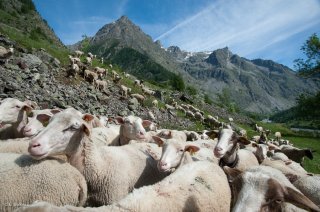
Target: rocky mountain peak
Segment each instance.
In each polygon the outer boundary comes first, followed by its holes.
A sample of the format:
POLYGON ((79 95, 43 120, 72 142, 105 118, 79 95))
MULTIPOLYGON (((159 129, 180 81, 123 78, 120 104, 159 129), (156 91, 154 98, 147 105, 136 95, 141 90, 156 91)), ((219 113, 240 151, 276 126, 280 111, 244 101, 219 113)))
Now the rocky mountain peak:
POLYGON ((230 59, 231 56, 233 55, 232 52, 229 51, 228 47, 224 47, 226 48, 218 49, 212 52, 206 60, 205 60, 206 62, 218 67, 226 67, 227 63, 230 59))

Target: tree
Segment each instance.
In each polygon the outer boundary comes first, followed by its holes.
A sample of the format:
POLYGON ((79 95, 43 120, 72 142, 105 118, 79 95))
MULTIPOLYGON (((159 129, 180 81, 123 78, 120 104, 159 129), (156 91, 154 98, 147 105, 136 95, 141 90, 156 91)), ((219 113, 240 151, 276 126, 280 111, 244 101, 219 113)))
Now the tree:
POLYGON ((303 74, 307 75, 311 74, 320 73, 320 41, 318 36, 314 32, 309 38, 303 45, 301 49, 305 55, 306 55, 307 59, 297 59, 294 61, 295 65, 294 65, 297 70, 298 71, 303 74))

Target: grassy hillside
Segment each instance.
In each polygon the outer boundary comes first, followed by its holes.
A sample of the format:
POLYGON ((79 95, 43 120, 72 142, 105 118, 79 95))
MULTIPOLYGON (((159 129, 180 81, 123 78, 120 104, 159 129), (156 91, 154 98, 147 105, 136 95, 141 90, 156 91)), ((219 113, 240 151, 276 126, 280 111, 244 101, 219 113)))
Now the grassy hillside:
POLYGON ((29 51, 32 51, 32 47, 37 49, 44 48, 51 54, 65 64, 67 64, 69 51, 66 48, 48 25, 46 21, 38 14, 32 0, 0 0, 0 33, 7 36, 16 43, 17 47, 24 48, 29 51))

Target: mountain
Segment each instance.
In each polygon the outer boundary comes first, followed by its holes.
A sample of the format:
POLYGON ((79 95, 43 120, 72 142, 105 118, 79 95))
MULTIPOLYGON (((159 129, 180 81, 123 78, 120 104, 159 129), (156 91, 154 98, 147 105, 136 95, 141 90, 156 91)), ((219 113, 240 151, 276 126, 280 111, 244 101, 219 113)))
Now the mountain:
POLYGON ((6 35, 13 41, 12 45, 16 48, 22 48, 25 52, 28 50, 44 48, 50 53, 64 63, 68 61, 67 57, 68 53, 69 53, 67 49, 56 35, 52 29, 36 10, 35 6, 31 0, 0 0, 0 34, 6 35))
POLYGON ((286 109, 294 105, 296 97, 301 93, 315 93, 320 87, 320 82, 312 79, 304 79, 300 77, 293 71, 287 67, 269 60, 255 59, 257 60, 249 60, 232 53, 228 48, 219 49, 211 52, 185 52, 175 45, 164 49, 159 41, 153 42, 151 37, 146 34, 126 17, 122 16, 121 18, 114 22, 104 26, 92 37, 73 46, 74 49, 80 47, 87 51, 91 51, 100 56, 117 64, 124 69, 142 78, 146 78, 152 81, 166 81, 170 72, 181 75, 185 80, 188 86, 196 87, 203 93, 207 93, 209 97, 222 105, 236 107, 250 112, 263 113, 268 113, 286 109))

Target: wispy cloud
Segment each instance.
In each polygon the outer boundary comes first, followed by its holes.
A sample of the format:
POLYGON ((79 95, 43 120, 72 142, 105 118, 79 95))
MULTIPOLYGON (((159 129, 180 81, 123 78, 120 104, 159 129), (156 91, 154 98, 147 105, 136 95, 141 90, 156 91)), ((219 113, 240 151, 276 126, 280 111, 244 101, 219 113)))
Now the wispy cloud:
POLYGON ((253 55, 256 51, 260 51, 287 39, 296 34, 308 29, 313 28, 319 31, 320 21, 320 2, 317 0, 306 0, 302 1, 298 0, 267 0, 263 1, 257 0, 244 0, 240 1, 236 0, 232 0, 226 1, 220 0, 215 2, 205 9, 193 15, 176 25, 159 36, 155 40, 160 39, 166 46, 173 45, 177 45, 186 50, 193 51, 212 50, 227 46, 243 56, 253 55))

